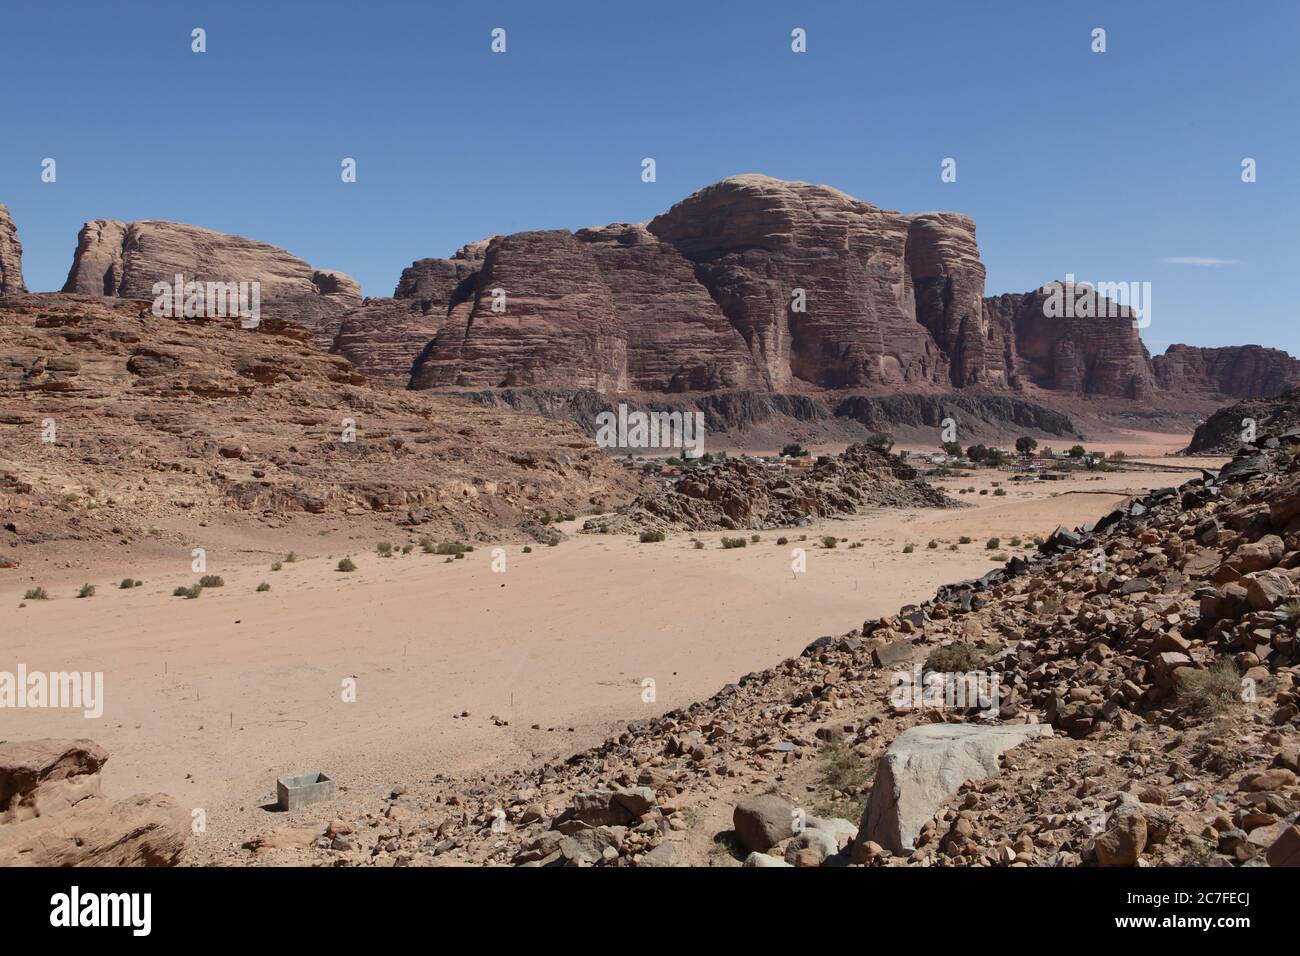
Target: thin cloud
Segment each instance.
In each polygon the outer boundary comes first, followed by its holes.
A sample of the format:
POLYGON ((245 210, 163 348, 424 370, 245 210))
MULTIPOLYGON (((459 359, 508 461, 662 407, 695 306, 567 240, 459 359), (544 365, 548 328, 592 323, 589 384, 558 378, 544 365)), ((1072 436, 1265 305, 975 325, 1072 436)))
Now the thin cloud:
POLYGON ((1166 264, 1199 266, 1203 267, 1222 266, 1227 266, 1241 264, 1241 260, 1210 257, 1165 257, 1161 261, 1166 264))

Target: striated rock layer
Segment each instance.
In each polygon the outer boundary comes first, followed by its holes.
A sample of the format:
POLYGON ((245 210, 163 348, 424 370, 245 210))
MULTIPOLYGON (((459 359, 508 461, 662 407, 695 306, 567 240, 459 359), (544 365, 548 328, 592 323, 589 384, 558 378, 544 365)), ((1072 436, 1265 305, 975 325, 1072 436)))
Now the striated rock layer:
MULTIPOLYGON (((1133 315, 1085 286, 1066 287, 1077 312, 1053 313, 1053 284, 1033 291, 987 297, 974 220, 953 211, 909 215, 878 207, 830 187, 745 173, 694 192, 648 223, 524 232, 478 240, 447 259, 420 258, 404 271, 392 297, 361 301, 356 283, 341 273, 323 272, 273 245, 175 223, 93 220, 82 229, 65 292, 152 299, 155 281, 259 281, 264 314, 304 325, 314 346, 341 354, 375 382, 414 389, 557 388, 654 393, 753 391, 792 395, 817 390, 940 392, 956 388, 1138 400, 1268 397, 1300 382, 1300 360, 1256 345, 1207 350, 1178 345, 1152 360, 1133 315)), ((16 234, 0 213, 0 277, 21 285, 16 234)))
POLYGON ((5 204, 0 204, 0 294, 20 293, 26 291, 22 271, 22 247, 19 241, 16 227, 5 204))
POLYGON ((312 344, 328 349, 339 330, 340 316, 360 303, 359 285, 343 273, 318 270, 288 252, 265 243, 177 223, 154 221, 125 223, 113 220, 96 220, 83 225, 63 292, 154 300, 154 284, 164 282, 174 286, 178 273, 188 282, 259 282, 261 317, 295 320, 310 331, 312 344))

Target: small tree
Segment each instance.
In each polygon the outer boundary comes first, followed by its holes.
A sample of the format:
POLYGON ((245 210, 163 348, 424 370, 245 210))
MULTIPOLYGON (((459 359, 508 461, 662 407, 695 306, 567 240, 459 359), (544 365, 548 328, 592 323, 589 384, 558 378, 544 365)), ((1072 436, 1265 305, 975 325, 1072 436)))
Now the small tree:
POLYGON ((1031 454, 1037 449, 1038 445, 1037 441, 1031 437, 1027 436, 1022 436, 1016 439, 1015 445, 1016 451, 1023 455, 1031 454))
POLYGON ((1081 445, 1076 444, 1069 449, 1068 453, 1071 458, 1078 459, 1082 458, 1086 453, 1086 449, 1081 445))
POLYGON ((781 451, 781 456, 786 457, 793 457, 798 458, 806 456, 808 453, 797 441, 784 445, 781 451))
POLYGON ((941 444, 942 449, 949 457, 957 458, 961 457, 961 446, 955 441, 948 441, 941 444))

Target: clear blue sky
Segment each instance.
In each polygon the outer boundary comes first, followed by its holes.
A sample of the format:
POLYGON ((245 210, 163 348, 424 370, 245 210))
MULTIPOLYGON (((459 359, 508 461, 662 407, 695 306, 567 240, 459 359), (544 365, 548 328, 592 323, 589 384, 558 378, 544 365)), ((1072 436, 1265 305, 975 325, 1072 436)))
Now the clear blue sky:
POLYGON ((1153 282, 1153 323, 1143 334, 1154 352, 1173 340, 1203 345, 1257 342, 1300 353, 1297 307, 1300 2, 1086 2, 1051 0, 787 2, 559 2, 107 0, 33 3, 9 0, 0 19, 0 53, 8 88, 0 103, 0 201, 9 205, 21 233, 29 288, 48 291, 63 284, 82 221, 94 218, 178 220, 275 243, 319 266, 350 272, 370 295, 390 295, 402 267, 492 233, 646 220, 702 185, 744 171, 830 184, 866 200, 908 212, 951 208, 975 216, 990 294, 1027 290, 1072 271, 1080 280, 1153 282), (1258 160, 1258 183, 1242 184, 1239 165, 1246 155, 1258 160), (639 162, 648 155, 658 162, 658 182, 642 184, 639 162), (357 158, 359 182, 340 182, 340 160, 357 158), (208 53, 190 53, 190 30, 207 29, 208 53), (808 30, 808 53, 789 51, 794 26, 808 30), (958 159, 957 183, 939 181, 942 158, 958 159), (1092 28, 1107 29, 1107 53, 1089 52, 1092 28), (40 162, 57 159, 58 183, 40 183, 40 162), (507 53, 491 54, 489 32, 507 29, 507 53), (1168 257, 1231 260, 1221 265, 1170 264, 1168 257))

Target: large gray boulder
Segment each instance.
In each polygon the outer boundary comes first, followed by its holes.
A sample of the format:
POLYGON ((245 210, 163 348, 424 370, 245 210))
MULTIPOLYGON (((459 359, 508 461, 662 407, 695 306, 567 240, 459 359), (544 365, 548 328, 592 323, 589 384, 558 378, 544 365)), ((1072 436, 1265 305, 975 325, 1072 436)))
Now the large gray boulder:
POLYGON ((957 791, 964 781, 981 779, 999 770, 999 756, 1029 738, 1053 734, 1049 725, 1011 725, 931 724, 911 728, 898 736, 890 745, 878 766, 870 799, 862 817, 858 840, 874 842, 895 853, 910 851, 920 830, 933 816, 942 802, 957 791))

